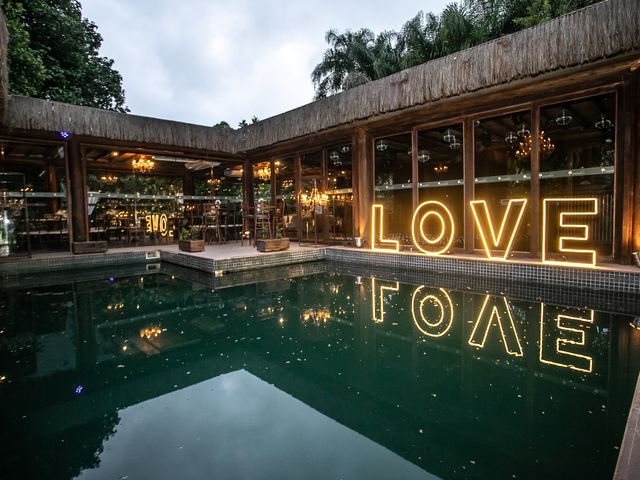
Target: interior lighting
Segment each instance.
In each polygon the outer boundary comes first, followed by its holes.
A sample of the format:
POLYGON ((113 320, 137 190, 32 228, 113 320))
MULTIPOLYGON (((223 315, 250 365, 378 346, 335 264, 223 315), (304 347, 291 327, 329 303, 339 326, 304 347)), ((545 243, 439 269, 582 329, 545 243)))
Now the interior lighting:
POLYGON ((383 140, 379 140, 376 144, 376 150, 382 152, 388 149, 388 144, 383 140))
POLYGON ((572 122, 573 118, 568 109, 562 108, 561 111, 560 116, 556 117, 555 121, 558 126, 567 126, 572 122))
POLYGON ((451 129, 446 129, 443 135, 443 141, 447 143, 450 143, 455 140, 455 135, 452 131, 451 129))

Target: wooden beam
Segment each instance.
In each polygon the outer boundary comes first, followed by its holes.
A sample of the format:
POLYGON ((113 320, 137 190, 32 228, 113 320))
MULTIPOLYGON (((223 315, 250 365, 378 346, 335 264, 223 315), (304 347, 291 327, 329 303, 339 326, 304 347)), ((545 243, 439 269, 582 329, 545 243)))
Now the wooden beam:
POLYGON ((353 163, 353 207, 354 229, 354 237, 359 237, 365 239, 370 238, 370 212, 371 206, 374 200, 373 191, 374 176, 373 153, 372 147, 373 143, 373 139, 365 129, 357 129, 352 141, 353 163))
POLYGON ((86 176, 86 168, 84 159, 81 153, 81 146, 77 139, 72 137, 69 141, 67 147, 67 169, 69 180, 69 187, 68 210, 70 214, 70 236, 74 241, 79 241, 80 239, 89 240, 89 231, 86 176))
POLYGON ((540 106, 537 104, 533 104, 531 114, 531 133, 532 137, 530 162, 531 160, 531 170, 530 191, 529 206, 531 214, 530 247, 530 252, 532 257, 537 258, 540 256, 540 229, 542 228, 540 210, 541 203, 540 196, 540 179, 539 175, 540 169, 540 152, 539 148, 540 116, 540 106))
POLYGON ((464 230, 464 251, 467 253, 473 253, 475 247, 474 242, 475 236, 473 218, 468 203, 474 199, 475 181, 475 174, 474 135, 473 120, 469 119, 465 119, 463 123, 463 175, 464 187, 462 200, 464 203, 463 213, 464 212, 463 222, 464 230))

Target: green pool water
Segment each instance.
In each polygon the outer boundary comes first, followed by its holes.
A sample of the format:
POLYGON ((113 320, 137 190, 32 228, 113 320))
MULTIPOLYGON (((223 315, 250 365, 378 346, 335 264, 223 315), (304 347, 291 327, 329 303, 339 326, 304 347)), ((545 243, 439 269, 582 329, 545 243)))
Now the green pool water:
POLYGON ((585 300, 584 292, 564 295, 578 306, 519 295, 474 293, 474 278, 456 287, 397 282, 373 276, 291 270, 292 277, 235 286, 225 285, 179 270, 163 270, 148 273, 97 271, 3 282, 0 289, 0 470, 3 479, 247 479, 608 478, 612 477, 640 364, 640 324, 633 305, 617 310, 603 299, 585 300))

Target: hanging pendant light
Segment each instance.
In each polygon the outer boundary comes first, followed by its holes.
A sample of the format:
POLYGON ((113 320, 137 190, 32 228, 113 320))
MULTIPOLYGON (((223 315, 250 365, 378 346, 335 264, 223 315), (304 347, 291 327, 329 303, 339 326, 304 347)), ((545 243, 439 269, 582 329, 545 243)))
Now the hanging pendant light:
POLYGON ((443 135, 443 141, 449 143, 450 143, 455 140, 455 135, 452 131, 451 129, 446 129, 443 135))
POLYGON ((461 146, 461 144, 457 139, 455 135, 453 135, 450 143, 449 146, 452 150, 458 150, 461 146))
POLYGON ((376 150, 382 152, 388 149, 388 144, 383 140, 379 140, 376 144, 376 150))
POLYGON ((343 164, 342 163, 340 155, 337 151, 333 151, 329 154, 329 158, 331 161, 335 166, 339 166, 343 164))
POLYGON ((606 130, 610 129, 613 125, 613 123, 603 114, 602 113, 599 120, 595 122, 594 126, 599 130, 606 130))
POLYGON ((505 142, 511 144, 515 143, 518 139, 518 137, 516 133, 512 131, 509 131, 507 135, 505 137, 505 142))
POLYGON ((572 122, 573 118, 568 109, 562 108, 561 111, 560 116, 556 117, 555 121, 558 126, 566 126, 570 124, 572 122))
POLYGON ((518 136, 523 137, 523 138, 528 136, 529 134, 530 136, 530 131, 525 123, 522 123, 518 129, 517 132, 518 136))
POLYGON ((428 150, 422 149, 418 151, 418 161, 421 163, 425 163, 429 162, 430 158, 430 153, 428 150))

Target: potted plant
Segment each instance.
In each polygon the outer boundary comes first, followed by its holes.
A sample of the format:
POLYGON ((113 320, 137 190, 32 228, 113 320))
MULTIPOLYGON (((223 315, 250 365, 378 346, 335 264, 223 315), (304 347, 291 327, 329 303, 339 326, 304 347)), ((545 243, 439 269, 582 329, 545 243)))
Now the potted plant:
POLYGON ((75 241, 72 242, 72 250, 74 254, 82 254, 101 253, 105 253, 108 248, 107 241, 102 240, 98 241, 87 241, 85 236, 78 235, 75 241))
POLYGON ((256 247, 259 252, 268 252, 281 251, 289 249, 290 244, 288 238, 283 238, 282 231, 281 227, 276 227, 275 239, 256 239, 256 247))
POLYGON ((179 242, 179 250, 189 252, 200 252, 204 251, 204 240, 199 238, 201 235, 201 230, 198 226, 193 226, 188 229, 184 228, 181 230, 179 242))

